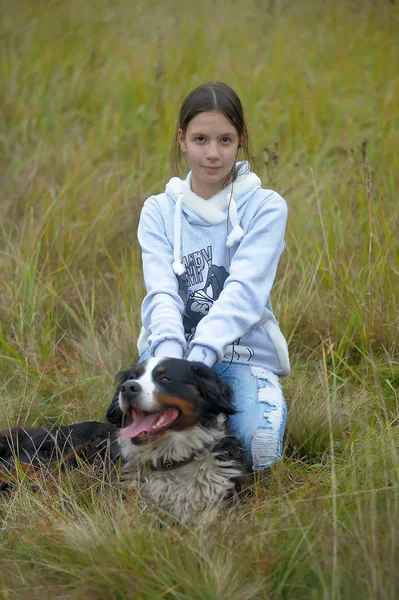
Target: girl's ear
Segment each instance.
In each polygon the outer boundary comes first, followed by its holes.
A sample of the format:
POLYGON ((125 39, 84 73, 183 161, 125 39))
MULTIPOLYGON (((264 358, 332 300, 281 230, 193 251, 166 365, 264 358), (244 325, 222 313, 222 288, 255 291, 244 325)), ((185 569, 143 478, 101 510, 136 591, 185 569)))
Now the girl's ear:
POLYGON ((184 153, 187 151, 185 140, 185 136, 183 130, 179 128, 177 133, 180 147, 180 148, 183 154, 184 153))

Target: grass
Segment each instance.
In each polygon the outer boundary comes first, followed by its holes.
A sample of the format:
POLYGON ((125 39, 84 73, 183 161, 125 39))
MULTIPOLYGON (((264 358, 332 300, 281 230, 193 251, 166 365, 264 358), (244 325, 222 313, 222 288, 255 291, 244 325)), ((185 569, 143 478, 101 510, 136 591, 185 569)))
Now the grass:
POLYGON ((85 467, 60 479, 29 482, 22 475, 15 494, 1 501, 0 598, 15 598, 172 599, 396 598, 399 589, 398 564, 399 471, 398 466, 399 334, 399 272, 397 191, 399 184, 399 53, 397 4, 389 1, 315 1, 179 2, 54 1, 13 3, 0 1, 0 114, 0 281, 0 425, 68 423, 87 418, 102 418, 110 397, 115 373, 135 360, 143 285, 135 228, 143 199, 162 190, 170 174, 169 154, 178 108, 186 93, 203 81, 222 80, 234 87, 242 98, 253 139, 252 165, 265 184, 286 196, 290 212, 286 246, 273 293, 273 306, 289 342, 293 372, 283 383, 290 407, 285 460, 271 470, 269 484, 260 476, 252 500, 239 511, 224 513, 217 528, 205 521, 200 528, 160 527, 153 513, 133 497, 127 502, 95 472, 85 467))

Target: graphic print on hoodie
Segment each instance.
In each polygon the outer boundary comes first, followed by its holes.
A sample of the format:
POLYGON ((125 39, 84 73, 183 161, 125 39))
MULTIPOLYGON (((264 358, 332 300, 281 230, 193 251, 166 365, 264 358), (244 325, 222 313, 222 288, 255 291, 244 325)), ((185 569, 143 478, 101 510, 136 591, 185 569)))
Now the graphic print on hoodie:
POLYGON ((286 203, 275 191, 262 189, 259 178, 249 171, 249 163, 237 163, 238 174, 235 181, 208 200, 202 199, 191 190, 191 172, 185 181, 175 177, 170 180, 164 193, 149 198, 144 204, 139 222, 138 237, 142 250, 143 270, 147 292, 142 305, 143 329, 139 339, 139 354, 148 348, 152 355, 164 355, 180 357, 194 354, 209 365, 225 360, 231 360, 264 366, 277 374, 289 374, 289 362, 287 345, 271 309, 270 294, 280 256, 284 248, 284 236, 287 212, 286 203))
MULTIPOLYGON (((218 299, 228 275, 226 269, 210 263, 204 287, 193 291, 188 291, 190 285, 195 285, 204 281, 204 273, 205 269, 202 263, 195 259, 190 261, 190 257, 182 257, 183 264, 185 264, 186 272, 182 275, 177 276, 179 280, 179 292, 183 300, 185 308, 183 318, 183 322, 186 338, 190 341, 194 336, 196 328, 199 322, 209 311, 214 302, 218 299)), ((207 250, 211 256, 213 247, 209 246, 207 250)), ((194 254, 200 255, 205 249, 194 254)))
MULTIPOLYGON (((188 291, 190 285, 203 282, 205 268, 203 263, 198 256, 205 256, 205 249, 207 252, 206 256, 212 256, 212 246, 209 247, 193 254, 188 257, 182 257, 182 261, 185 266, 186 270, 185 274, 177 276, 179 283, 179 294, 183 301, 185 308, 183 316, 183 323, 186 340, 189 344, 195 336, 196 329, 199 322, 204 316, 208 314, 210 309, 219 296, 229 275, 224 267, 210 264, 204 287, 200 288, 195 291, 188 291)), ((241 339, 233 341, 233 360, 244 360, 248 361, 253 357, 254 353, 251 348, 245 348, 241 346, 241 339)), ((232 359, 231 354, 225 354, 224 359, 232 359)))

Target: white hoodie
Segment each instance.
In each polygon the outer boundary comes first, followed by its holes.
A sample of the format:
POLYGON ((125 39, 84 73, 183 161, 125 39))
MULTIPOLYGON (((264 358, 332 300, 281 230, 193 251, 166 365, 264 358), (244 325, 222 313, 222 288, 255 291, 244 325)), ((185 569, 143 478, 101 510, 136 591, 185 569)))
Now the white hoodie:
POLYGON ((264 366, 279 375, 287 375, 290 369, 287 345, 272 312, 270 294, 280 256, 285 246, 284 237, 287 215, 287 204, 275 191, 262 189, 259 178, 249 171, 248 163, 237 163, 238 175, 234 182, 206 201, 191 190, 191 172, 184 181, 176 177, 169 180, 164 193, 148 198, 143 207, 138 230, 138 237, 142 250, 144 276, 147 292, 142 305, 143 330, 138 342, 140 355, 148 349, 151 355, 181 357, 204 362, 210 366, 223 360, 264 366))

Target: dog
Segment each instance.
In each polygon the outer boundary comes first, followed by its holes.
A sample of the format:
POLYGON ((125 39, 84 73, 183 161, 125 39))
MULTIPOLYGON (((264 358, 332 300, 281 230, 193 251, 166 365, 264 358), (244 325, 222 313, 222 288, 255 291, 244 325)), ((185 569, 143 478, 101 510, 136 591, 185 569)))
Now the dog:
POLYGON ((232 501, 241 492, 241 484, 247 472, 247 457, 238 440, 230 430, 229 417, 235 413, 230 389, 213 370, 201 363, 171 358, 153 358, 118 374, 116 391, 107 412, 107 423, 88 422, 58 428, 52 431, 38 428, 15 429, 0 436, 0 464, 10 473, 15 466, 15 460, 32 465, 46 464, 72 458, 75 453, 91 461, 99 457, 112 465, 121 459, 120 486, 135 490, 144 501, 156 507, 180 523, 186 522, 209 507, 220 507, 223 503, 232 501))
POLYGON ((245 478, 247 462, 245 452, 229 428, 229 416, 235 414, 230 388, 214 371, 203 364, 170 358, 163 359, 153 358, 133 368, 119 374, 119 385, 107 414, 107 420, 120 428, 119 439, 121 455, 125 464, 122 468, 122 485, 138 490, 143 499, 173 515, 180 522, 186 522, 196 514, 211 506, 220 506, 223 502, 230 501, 241 491, 241 483, 245 478))

